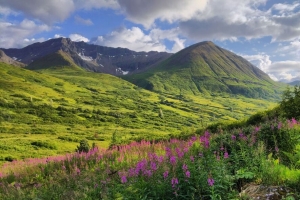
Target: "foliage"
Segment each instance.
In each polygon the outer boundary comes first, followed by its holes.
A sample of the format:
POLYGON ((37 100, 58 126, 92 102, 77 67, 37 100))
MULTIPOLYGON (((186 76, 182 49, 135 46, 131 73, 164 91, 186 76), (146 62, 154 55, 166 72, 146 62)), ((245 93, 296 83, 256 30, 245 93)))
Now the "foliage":
POLYGON ((300 102, 300 86, 294 86, 294 90, 292 92, 291 89, 289 87, 284 91, 282 99, 280 103, 280 108, 283 115, 285 117, 290 119, 294 117, 295 118, 299 118, 300 116, 300 106, 299 108, 300 102))
POLYGON ((88 153, 86 152, 89 152, 90 148, 88 141, 85 139, 81 140, 80 141, 79 147, 78 145, 76 151, 80 153, 84 152, 88 153))

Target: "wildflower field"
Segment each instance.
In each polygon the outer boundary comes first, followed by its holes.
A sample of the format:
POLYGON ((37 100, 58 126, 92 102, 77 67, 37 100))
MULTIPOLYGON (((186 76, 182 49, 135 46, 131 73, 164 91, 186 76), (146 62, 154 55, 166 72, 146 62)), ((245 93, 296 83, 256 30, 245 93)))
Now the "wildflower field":
POLYGON ((267 185, 283 185, 290 188, 289 192, 284 194, 281 198, 299 199, 300 172, 299 168, 300 150, 297 138, 300 134, 299 123, 294 119, 285 121, 271 120, 259 125, 233 129, 229 131, 220 129, 214 133, 207 130, 200 134, 192 136, 187 139, 172 139, 165 141, 149 141, 133 142, 127 145, 113 146, 109 149, 100 149, 96 147, 86 152, 79 152, 62 156, 57 156, 40 159, 29 159, 22 161, 15 161, 2 165, 0 177, 0 199, 242 199, 247 197, 239 195, 243 187, 249 183, 267 185))

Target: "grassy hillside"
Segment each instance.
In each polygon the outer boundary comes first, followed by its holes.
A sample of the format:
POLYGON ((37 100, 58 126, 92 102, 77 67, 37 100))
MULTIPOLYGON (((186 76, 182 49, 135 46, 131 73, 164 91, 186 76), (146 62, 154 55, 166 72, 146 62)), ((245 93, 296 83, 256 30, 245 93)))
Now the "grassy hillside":
POLYGON ((73 152, 81 139, 88 139, 90 144, 94 143, 100 147, 107 148, 114 134, 116 138, 116 143, 145 139, 167 138, 173 135, 189 132, 217 121, 232 121, 244 118, 259 110, 273 107, 276 103, 263 100, 246 98, 242 96, 225 94, 220 95, 206 94, 190 95, 189 93, 173 94, 159 94, 145 90, 121 79, 110 75, 87 72, 80 70, 76 67, 52 67, 37 71, 32 71, 2 63, 0 65, 0 161, 8 161, 28 157, 40 157, 73 152))
POLYGON ((128 76, 121 77, 148 90, 159 92, 175 94, 179 94, 183 92, 190 94, 219 94, 223 93, 232 94, 238 94, 249 97, 256 98, 276 99, 280 98, 280 94, 285 87, 284 84, 277 83, 273 81, 263 72, 241 57, 231 52, 221 48, 215 45, 211 42, 203 42, 191 46, 182 50, 155 67, 145 72, 128 76))

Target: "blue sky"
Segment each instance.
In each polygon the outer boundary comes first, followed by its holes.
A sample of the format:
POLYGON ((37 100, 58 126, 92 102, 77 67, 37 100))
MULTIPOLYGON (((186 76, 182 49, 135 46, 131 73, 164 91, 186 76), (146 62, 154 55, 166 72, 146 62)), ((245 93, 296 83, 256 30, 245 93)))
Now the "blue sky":
POLYGON ((166 51, 174 53, 192 44, 203 41, 208 40, 245 58, 267 73, 272 79, 288 82, 300 79, 300 0, 295 1, 291 0, 282 1, 276 0, 141 0, 49 0, 45 1, 39 0, 0 0, 0 48, 21 48, 35 42, 39 42, 58 37, 68 37, 75 41, 83 41, 105 46, 122 47, 137 51, 166 51))

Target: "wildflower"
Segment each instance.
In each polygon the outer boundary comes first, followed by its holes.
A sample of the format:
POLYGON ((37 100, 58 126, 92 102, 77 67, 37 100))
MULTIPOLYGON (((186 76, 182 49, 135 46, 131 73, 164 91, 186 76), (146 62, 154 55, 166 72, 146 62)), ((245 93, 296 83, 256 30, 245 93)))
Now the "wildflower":
POLYGON ((255 132, 258 132, 260 129, 261 128, 257 126, 256 128, 255 126, 255 132))
POLYGON ((198 155, 199 157, 203 157, 203 153, 200 152, 198 155))
POLYGON ((127 180, 126 176, 122 175, 124 176, 121 176, 121 181, 122 183, 126 183, 127 181, 127 180))
POLYGON ((225 159, 229 158, 229 155, 227 151, 225 149, 224 158, 225 159))
POLYGON ((157 170, 157 166, 155 162, 151 162, 150 167, 153 171, 156 171, 157 170))
POLYGON ((235 135, 231 135, 231 138, 234 142, 236 140, 236 136, 235 135))
POLYGON ((182 168, 185 172, 188 168, 186 164, 183 164, 182 168))
POLYGON ((166 179, 168 177, 169 173, 168 171, 165 171, 163 174, 164 179, 166 179))
POLYGON ((182 158, 184 155, 184 153, 179 150, 181 149, 177 148, 175 149, 177 154, 178 158, 182 158))
POLYGON ((65 170, 66 170, 66 168, 63 164, 62 169, 65 170))
POLYGON ((161 163, 163 162, 164 158, 163 156, 159 156, 158 158, 158 162, 161 163))
POLYGON ((191 163, 192 162, 194 162, 194 156, 190 156, 191 163))
POLYGON ((185 173, 186 177, 189 178, 190 178, 190 172, 187 170, 185 173))
POLYGON ((152 175, 152 174, 151 170, 146 170, 144 171, 144 175, 145 175, 149 177, 153 176, 152 175))
POLYGON ((171 164, 174 165, 176 164, 176 160, 175 156, 171 156, 170 161, 171 164))
POLYGON ((95 182, 94 188, 97 188, 98 186, 97 182, 96 184, 95 182))
POLYGON ((178 184, 179 183, 177 178, 172 178, 171 182, 172 186, 172 188, 175 188, 176 184, 177 186, 178 184))
POLYGON ((211 186, 215 185, 214 184, 214 179, 210 178, 208 178, 207 182, 208 180, 208 185, 211 186))

